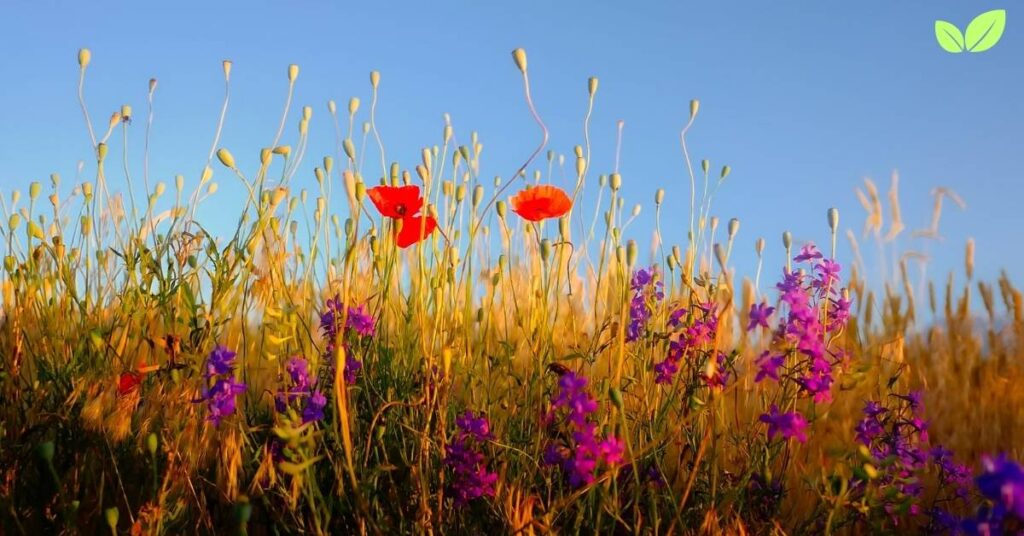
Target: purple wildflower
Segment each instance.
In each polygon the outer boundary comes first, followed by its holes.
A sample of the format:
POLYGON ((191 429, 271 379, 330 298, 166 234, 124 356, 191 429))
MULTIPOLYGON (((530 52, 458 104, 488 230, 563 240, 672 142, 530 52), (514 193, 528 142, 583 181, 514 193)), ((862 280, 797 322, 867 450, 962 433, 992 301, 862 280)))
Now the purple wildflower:
POLYGON ((319 391, 314 391, 308 398, 302 412, 302 422, 305 423, 319 421, 324 418, 324 412, 327 402, 326 397, 319 391))
POLYGON ((484 496, 494 496, 498 475, 487 470, 484 456, 479 450, 479 444, 491 438, 489 422, 484 416, 477 417, 470 410, 455 420, 459 430, 454 441, 446 447, 446 454, 444 462, 455 474, 451 486, 456 506, 464 506, 474 499, 484 496))
POLYGON ((823 258, 822 253, 817 249, 813 243, 806 243, 801 249, 799 254, 794 259, 795 262, 804 262, 823 258))
POLYGON ((206 402, 209 414, 207 419, 218 427, 223 419, 227 416, 235 413, 237 396, 245 391, 246 385, 236 381, 233 376, 234 366, 234 360, 236 353, 223 346, 217 346, 207 358, 205 380, 202 395, 196 402, 206 402), (214 381, 212 386, 208 386, 210 381, 214 381))
POLYGON ((559 380, 559 391, 552 399, 552 408, 545 417, 546 422, 555 423, 559 415, 563 416, 560 422, 569 428, 571 440, 566 446, 552 442, 545 446, 544 461, 549 465, 561 465, 568 477, 569 484, 574 487, 580 487, 592 483, 601 464, 611 467, 619 465, 623 460, 623 441, 613 436, 601 437, 591 417, 600 407, 586 389, 589 380, 572 372, 566 372, 559 380))
POLYGON ((780 435, 785 439, 795 438, 802 443, 807 441, 806 431, 807 427, 807 422, 803 415, 798 412, 779 413, 777 405, 772 405, 769 412, 761 415, 759 420, 769 426, 767 432, 769 440, 774 439, 776 435, 780 435))
POLYGON ((659 302, 664 298, 663 283, 657 279, 657 275, 653 268, 650 269, 640 269, 634 272, 631 282, 631 288, 634 293, 630 303, 630 322, 627 327, 626 336, 627 342, 632 342, 640 338, 644 333, 653 310, 648 302, 649 298, 655 302, 659 302))
POLYGON ((749 313, 749 322, 746 329, 750 331, 760 326, 765 328, 769 328, 768 319, 774 313, 775 308, 771 307, 764 303, 758 303, 751 306, 749 313))
POLYGON ((784 365, 786 356, 773 354, 769 351, 764 351, 757 360, 758 371, 755 377, 755 384, 766 378, 770 378, 776 381, 779 381, 778 369, 784 365))

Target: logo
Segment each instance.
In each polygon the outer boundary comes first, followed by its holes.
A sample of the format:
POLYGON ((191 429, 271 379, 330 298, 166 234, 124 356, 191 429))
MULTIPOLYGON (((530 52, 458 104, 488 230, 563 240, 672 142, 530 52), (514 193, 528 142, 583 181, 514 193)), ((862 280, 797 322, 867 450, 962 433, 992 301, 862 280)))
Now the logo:
POLYGON ((966 51, 975 53, 985 51, 996 45, 1001 38, 1005 28, 1006 16, 1006 11, 1001 9, 986 12, 979 15, 970 22, 963 33, 952 23, 941 20, 935 21, 935 34, 939 45, 946 51, 950 53, 960 53, 966 51))

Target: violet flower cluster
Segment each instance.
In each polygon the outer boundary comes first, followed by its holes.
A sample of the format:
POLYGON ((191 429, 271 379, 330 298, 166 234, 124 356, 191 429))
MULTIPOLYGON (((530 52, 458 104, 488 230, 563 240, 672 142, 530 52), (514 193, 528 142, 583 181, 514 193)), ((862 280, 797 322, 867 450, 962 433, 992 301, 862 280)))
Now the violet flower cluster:
POLYGON ((961 524, 962 531, 968 534, 987 535, 1010 534, 1013 526, 1016 530, 1024 530, 1024 468, 1003 454, 995 457, 985 456, 982 461, 983 473, 976 478, 977 488, 990 504, 982 507, 975 517, 966 520, 961 524))
POLYGON ((218 345, 209 355, 205 363, 204 380, 202 396, 194 402, 206 402, 209 414, 207 419, 218 427, 225 417, 235 413, 236 407, 236 397, 245 391, 246 386, 234 378, 235 363, 236 353, 224 346, 218 345))
MULTIPOLYGON (((326 308, 320 315, 320 330, 326 341, 326 348, 324 354, 325 362, 333 363, 340 320, 343 316, 343 306, 339 296, 335 294, 335 297, 326 301, 326 308)), ((345 328, 345 333, 352 333, 359 337, 372 337, 375 333, 375 320, 366 310, 366 304, 355 307, 349 307, 345 328)), ((362 367, 362 362, 355 358, 344 340, 346 358, 344 375, 346 383, 350 385, 354 384, 362 367)))
POLYGON ((280 388, 275 395, 275 409, 280 413, 286 412, 289 407, 297 406, 300 410, 303 423, 319 421, 324 418, 324 410, 327 404, 327 398, 315 385, 317 380, 315 376, 310 375, 308 362, 301 357, 293 357, 288 360, 285 367, 290 379, 290 386, 280 388))
POLYGON ((767 424, 767 433, 769 440, 773 440, 777 435, 786 440, 794 438, 803 443, 807 441, 806 431, 808 424, 804 416, 800 413, 795 411, 791 412, 780 412, 777 405, 772 405, 769 412, 761 415, 759 418, 760 422, 767 424))
POLYGON ((563 437, 561 441, 552 441, 545 447, 544 464, 561 466, 568 477, 570 486, 580 487, 593 483, 601 466, 612 467, 619 466, 623 462, 624 442, 612 435, 602 438, 591 416, 599 410, 599 405, 587 389, 588 379, 572 372, 566 372, 559 378, 559 392, 551 398, 552 407, 543 420, 548 426, 563 427, 569 432, 568 437, 563 437))
POLYGON ((484 496, 494 496, 498 475, 487 470, 485 457, 480 450, 482 444, 493 438, 488 420, 483 416, 477 416, 471 411, 467 411, 456 419, 458 431, 454 441, 447 446, 444 464, 452 470, 454 477, 451 488, 456 506, 464 506, 474 499, 484 496))
MULTIPOLYGON (((698 303, 688 307, 683 307, 676 310, 668 317, 668 328, 674 332, 670 334, 667 356, 663 361, 656 363, 653 367, 655 374, 655 384, 667 384, 672 383, 685 356, 694 354, 707 347, 713 342, 718 330, 718 313, 713 303, 702 304, 698 303)), ((720 355, 715 358, 721 362, 723 357, 720 355)))
POLYGON ((653 312, 653 305, 663 300, 665 295, 663 282, 659 278, 653 267, 649 269, 639 269, 634 272, 631 281, 631 289, 633 293, 629 308, 630 320, 626 332, 626 341, 631 342, 635 341, 645 334, 648 322, 653 312))

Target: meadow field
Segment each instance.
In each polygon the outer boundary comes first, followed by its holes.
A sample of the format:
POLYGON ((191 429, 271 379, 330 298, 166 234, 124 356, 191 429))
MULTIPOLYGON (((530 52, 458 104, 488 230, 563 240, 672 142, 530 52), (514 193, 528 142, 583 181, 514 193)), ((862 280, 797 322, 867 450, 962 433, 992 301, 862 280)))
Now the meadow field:
MULTIPOLYGON (((156 80, 150 82, 148 110, 123 108, 102 122, 85 105, 91 52, 79 51, 80 98, 97 174, 76 180, 56 176, 2 196, 0 340, 0 531, 4 534, 907 534, 1017 534, 1024 523, 1024 391, 1024 302, 1009 273, 991 282, 974 278, 974 243, 941 245, 965 250, 962 271, 919 282, 920 253, 892 247, 905 232, 895 178, 887 194, 869 180, 847 194, 859 196, 864 214, 842 214, 825 206, 806 211, 807 227, 828 229, 830 243, 796 243, 790 234, 768 237, 714 214, 713 195, 731 171, 691 155, 686 140, 704 112, 695 99, 681 127, 679 160, 691 195, 673 200, 662 190, 642 205, 658 222, 653 235, 629 229, 641 208, 623 202, 631 181, 616 169, 591 169, 590 112, 600 92, 597 78, 586 81, 588 111, 571 154, 549 150, 548 130, 533 104, 526 52, 517 48, 508 67, 521 73, 524 99, 536 123, 536 149, 507 177, 481 176, 483 142, 446 121, 415 162, 387 162, 375 121, 380 73, 370 73, 367 103, 355 98, 315 110, 291 105, 299 67, 287 69, 287 97, 274 143, 266 147, 223 147, 219 141, 231 88, 231 62, 224 62, 225 100, 207 162, 181 164, 203 172, 161 181, 128 165, 128 129, 149 129, 156 80), (336 154, 305 154, 312 116, 337 127, 336 154), (238 221, 228 233, 214 232, 196 218, 197 208, 215 203, 238 221), (859 248, 877 246, 892 272, 881 278, 865 267, 859 248), (757 252, 757 269, 734 267, 730 256, 741 247, 757 252), (661 228, 662 211, 688 214, 685 228, 661 228), (241 183, 246 195, 232 199, 218 194, 218 183, 241 183), (784 266, 759 262, 765 250, 785 251, 784 266), (297 171, 313 160, 315 173, 297 171)), ((932 232, 938 234, 942 202, 964 204, 957 193, 937 188, 936 203, 932 232)))

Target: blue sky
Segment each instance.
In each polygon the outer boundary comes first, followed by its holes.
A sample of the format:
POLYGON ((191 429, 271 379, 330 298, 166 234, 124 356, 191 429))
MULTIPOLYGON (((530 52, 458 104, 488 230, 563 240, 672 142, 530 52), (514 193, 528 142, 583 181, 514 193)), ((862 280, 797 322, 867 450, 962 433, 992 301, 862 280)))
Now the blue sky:
MULTIPOLYGON (((567 155, 581 141, 587 77, 599 76, 600 85, 593 123, 593 172, 608 172, 613 164, 615 122, 625 120, 621 167, 628 204, 643 202, 644 212, 628 233, 641 242, 649 241, 655 189, 667 189, 666 240, 683 243, 689 188, 677 139, 692 97, 701 99, 701 114, 690 135, 691 155, 734 170, 715 199, 715 214, 743 220, 735 257, 743 272, 753 273, 753 242, 759 235, 768 238, 768 275, 783 262, 778 245, 782 230, 823 243, 827 240, 826 208, 840 207, 843 225, 860 231, 864 214, 852 191, 869 175, 885 193, 892 170, 900 171, 904 219, 911 230, 928 225, 933 187, 946 186, 958 192, 970 205, 965 213, 946 205, 942 226, 944 243, 931 245, 932 273, 961 268, 965 239, 976 238, 978 272, 984 276, 1024 268, 1024 252, 1016 246, 1024 218, 1019 205, 1024 196, 1024 61, 1024 16, 1018 19, 1015 3, 986 1, 744 2, 272 2, 175 2, 171 8, 141 8, 139 3, 6 2, 0 10, 0 189, 6 193, 59 171, 70 189, 77 160, 89 160, 89 140, 76 102, 77 48, 87 45, 93 52, 86 92, 95 123, 103 126, 111 113, 127 102, 143 117, 148 79, 158 78, 151 167, 153 178, 169 182, 180 172, 194 185, 209 149, 222 96, 221 59, 233 59, 232 100, 222 141, 246 169, 254 169, 258 149, 273 140, 285 94, 287 64, 302 66, 294 104, 312 106, 311 144, 296 183, 314 189, 312 169, 324 154, 334 154, 334 137, 325 102, 359 96, 368 104, 370 70, 383 72, 378 122, 390 157, 411 169, 423 146, 439 143, 443 113, 449 112, 462 139, 475 129, 485 146, 482 176, 509 175, 538 142, 509 52, 519 46, 527 48, 536 103, 551 132, 551 148, 567 155), (951 55, 938 48, 932 31, 935 19, 946 19, 963 29, 977 13, 1007 7, 1007 28, 1001 43, 985 53, 951 55)), ((199 215, 227 227, 236 214, 223 210, 242 194, 222 169, 217 205, 208 205, 199 215)), ((131 140, 134 165, 140 165, 142 121, 135 122, 131 140)), ((296 116, 292 115, 284 141, 294 141, 296 116)), ((906 234, 900 247, 922 248, 906 234)))

